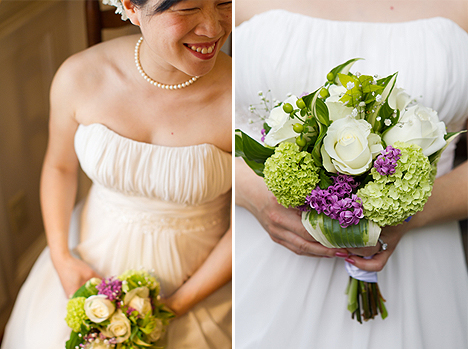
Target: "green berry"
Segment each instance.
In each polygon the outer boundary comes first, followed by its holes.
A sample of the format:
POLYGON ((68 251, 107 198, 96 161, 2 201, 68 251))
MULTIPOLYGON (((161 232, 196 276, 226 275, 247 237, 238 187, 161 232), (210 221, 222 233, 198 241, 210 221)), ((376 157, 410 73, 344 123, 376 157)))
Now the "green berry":
POLYGON ((333 82, 335 79, 335 75, 331 72, 327 74, 327 80, 331 82, 333 82))
POLYGON ((293 130, 297 133, 301 133, 304 129, 303 125, 299 123, 297 123, 293 125, 293 130))
POLYGON ((288 113, 288 114, 293 112, 293 106, 289 103, 285 103, 283 106, 283 108, 284 112, 288 113))
POLYGON ((326 98, 330 96, 329 92, 326 88, 322 88, 320 91, 320 95, 322 98, 326 98))
POLYGON ((302 135, 301 135, 296 138, 296 144, 301 147, 304 147, 306 145, 306 141, 302 135))
POLYGON ((305 103, 302 98, 301 98, 297 100, 296 103, 297 107, 301 109, 305 109, 306 107, 305 103))

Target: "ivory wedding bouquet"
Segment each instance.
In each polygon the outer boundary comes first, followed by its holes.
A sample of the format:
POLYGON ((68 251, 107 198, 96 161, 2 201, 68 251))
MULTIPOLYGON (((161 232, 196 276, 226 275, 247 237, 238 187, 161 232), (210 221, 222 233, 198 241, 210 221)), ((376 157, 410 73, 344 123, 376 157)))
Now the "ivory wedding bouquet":
MULTIPOLYGON (((397 73, 383 78, 348 72, 357 59, 352 59, 331 70, 324 85, 314 92, 301 97, 291 96, 270 110, 262 131, 262 144, 254 140, 240 130, 236 130, 236 156, 241 156, 258 175, 263 176, 268 189, 273 192, 279 203, 286 207, 294 207, 302 210, 302 222, 307 231, 320 243, 329 248, 356 248, 377 245, 382 226, 400 224, 422 209, 431 194, 437 163, 443 150, 457 133, 446 134, 445 123, 440 121, 436 111, 414 102, 409 95, 395 85, 397 73)), ((388 315, 377 284, 377 277, 346 264, 350 279, 348 286, 348 309, 359 322, 373 318, 380 312, 383 319, 388 315)))
POLYGON ((163 304, 159 303, 158 298, 160 287, 155 277, 146 271, 141 270, 137 271, 131 270, 119 276, 102 280, 95 278, 91 279, 76 292, 68 302, 65 321, 72 330, 70 338, 66 344, 66 349, 105 349, 114 348, 118 349, 157 348, 154 343, 161 337, 169 321, 174 315, 163 304))

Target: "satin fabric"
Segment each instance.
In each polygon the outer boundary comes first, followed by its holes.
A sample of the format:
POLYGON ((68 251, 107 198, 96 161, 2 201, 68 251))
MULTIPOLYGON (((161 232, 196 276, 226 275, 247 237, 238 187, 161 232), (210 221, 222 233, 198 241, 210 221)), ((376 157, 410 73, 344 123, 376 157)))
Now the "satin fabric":
MULTIPOLYGON (((232 156, 210 144, 206 144, 184 147, 166 147, 139 142, 123 137, 101 124, 79 125, 75 138, 75 149, 83 169, 93 181, 93 185, 85 202, 77 207, 73 215, 70 231, 70 243, 74 253, 94 268, 100 275, 107 277, 120 274, 129 269, 143 268, 154 271, 161 285, 162 295, 170 295, 188 279, 200 266, 229 227, 232 156)), ((55 349, 63 348, 70 332, 64 320, 67 300, 46 248, 36 263, 22 288, 7 327, 2 349, 32 348, 55 349)), ((190 312, 172 321, 162 343, 169 348, 227 348, 231 346, 231 284, 227 284, 193 308, 190 312)))
MULTIPOLYGON (((377 318, 361 325, 352 319, 346 307, 347 300, 344 294, 348 279, 343 260, 338 258, 329 259, 300 256, 273 242, 263 228, 247 210, 236 206, 236 309, 236 348, 370 348, 468 348, 468 277, 458 222, 450 222, 411 231, 403 237, 384 269, 379 274, 379 283, 389 314, 387 319, 377 318)), ((436 109, 450 132, 459 130, 467 124, 468 106, 468 35, 452 21, 440 17, 400 23, 378 23, 344 22, 313 18, 280 10, 273 10, 256 16, 236 28, 236 126, 259 140, 263 121, 249 110, 250 105, 256 106, 256 113, 261 114, 258 91, 271 100, 285 100, 288 93, 298 95, 316 90, 325 83, 327 73, 334 67, 352 58, 365 58, 353 66, 352 71, 364 74, 384 76, 398 72, 397 85, 426 106, 436 109)), ((446 174, 452 168, 455 143, 444 152, 439 164, 438 175, 446 174)))

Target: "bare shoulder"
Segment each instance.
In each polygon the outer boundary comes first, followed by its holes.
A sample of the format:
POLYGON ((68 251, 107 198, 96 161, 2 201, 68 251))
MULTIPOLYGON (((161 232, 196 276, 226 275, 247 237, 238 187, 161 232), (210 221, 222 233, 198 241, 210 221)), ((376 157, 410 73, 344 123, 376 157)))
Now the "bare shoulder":
POLYGON ((114 79, 123 74, 125 62, 132 62, 133 46, 137 39, 133 36, 116 39, 96 45, 71 56, 61 65, 54 78, 51 90, 51 103, 65 103, 75 112, 78 107, 86 103, 90 96, 97 96, 109 86, 114 79))
POLYGON ((104 58, 103 49, 98 45, 73 55, 66 59, 57 71, 53 81, 51 92, 51 98, 54 99, 54 97, 68 99, 73 105, 73 100, 89 89, 89 87, 94 85, 94 82, 100 81, 99 76, 101 73, 98 67, 102 62, 104 58))

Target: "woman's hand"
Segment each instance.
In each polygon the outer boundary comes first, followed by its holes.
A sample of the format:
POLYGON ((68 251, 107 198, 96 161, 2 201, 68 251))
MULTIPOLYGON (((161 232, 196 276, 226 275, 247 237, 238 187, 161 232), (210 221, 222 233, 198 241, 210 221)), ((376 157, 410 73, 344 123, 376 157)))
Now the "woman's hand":
POLYGON ((345 259, 349 262, 353 264, 361 270, 378 272, 382 270, 386 264, 389 258, 394 251, 402 236, 409 230, 407 222, 396 226, 388 226, 383 228, 379 238, 388 245, 385 251, 381 250, 382 246, 379 241, 375 247, 371 247, 348 249, 350 255, 345 259), (362 257, 374 256, 370 259, 366 259, 362 257))
POLYGON ((174 313, 176 317, 180 317, 186 313, 190 310, 190 308, 187 303, 185 303, 179 299, 176 292, 175 294, 174 294, 167 298, 162 298, 160 301, 174 313))
POLYGON ((200 302, 228 283, 232 278, 232 228, 230 227, 222 237, 203 263, 195 272, 192 276, 191 276, 171 295, 167 298, 161 300, 164 304, 172 310, 176 316, 181 316, 187 312, 200 302))
POLYGON ((291 208, 286 208, 279 204, 273 194, 269 191, 265 193, 265 198, 262 202, 262 205, 256 210, 253 213, 270 236, 273 241, 289 249, 299 255, 306 255, 316 257, 335 257, 337 252, 339 254, 346 254, 346 249, 331 249, 324 246, 315 240, 307 231, 302 224, 301 215, 301 211, 291 208))
POLYGON ((63 288, 67 297, 71 297, 76 291, 90 279, 94 277, 101 278, 101 276, 94 271, 88 264, 81 260, 70 256, 60 260, 60 261, 54 264, 57 271, 63 288))
POLYGON ((274 196, 267 188, 263 179, 255 174, 245 163, 242 159, 236 159, 236 204, 245 208, 253 214, 268 233, 273 241, 289 249, 297 254, 318 257, 335 257, 337 253, 339 257, 347 256, 347 249, 332 249, 325 247, 316 241, 306 230, 303 226, 301 220, 301 211, 291 208, 286 208, 279 204, 274 196))

